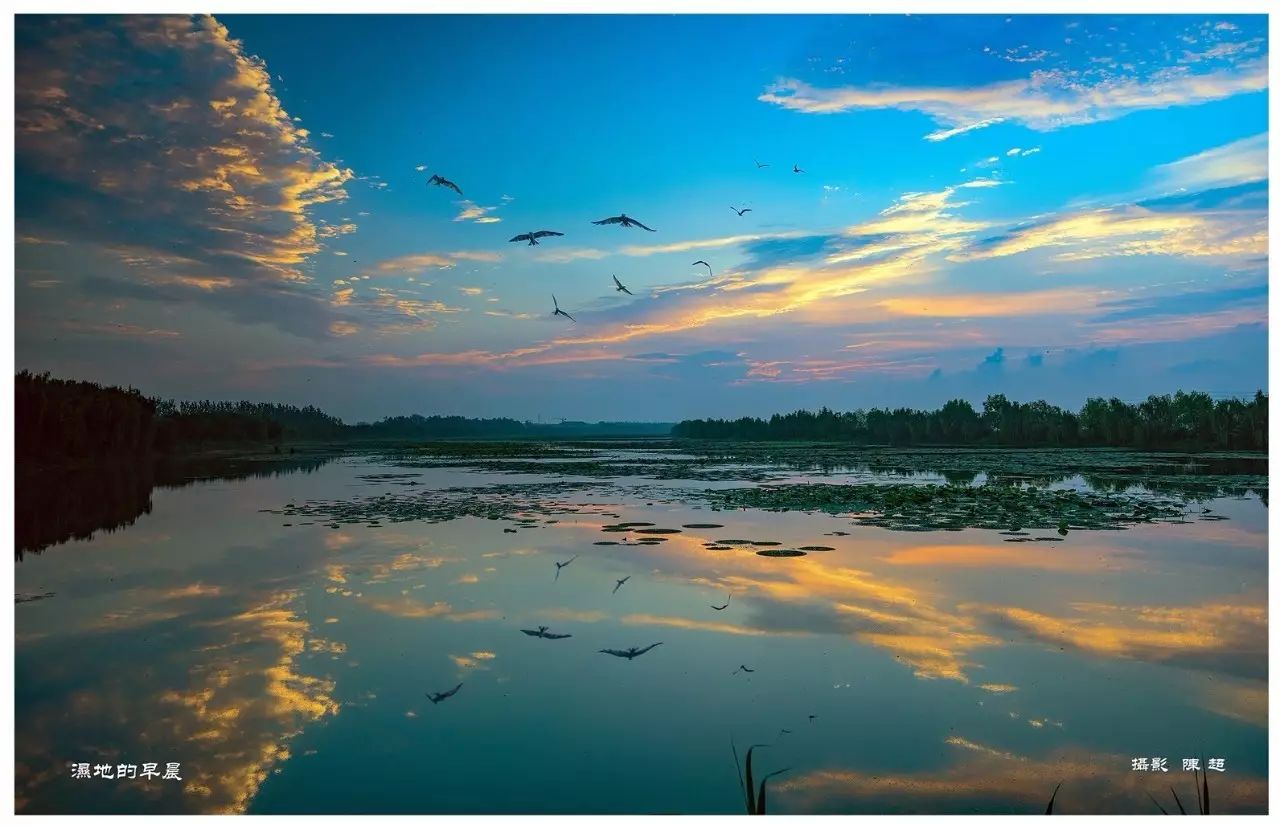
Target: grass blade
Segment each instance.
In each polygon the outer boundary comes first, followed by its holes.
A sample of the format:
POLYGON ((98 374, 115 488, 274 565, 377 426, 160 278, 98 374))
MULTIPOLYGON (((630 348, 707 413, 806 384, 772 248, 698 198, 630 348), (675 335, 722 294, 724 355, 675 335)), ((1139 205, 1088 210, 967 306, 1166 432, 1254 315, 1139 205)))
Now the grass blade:
POLYGON ((786 772, 790 768, 786 768, 772 772, 762 779, 760 787, 757 811, 759 815, 766 815, 766 788, 769 778, 786 772))
POLYGON ((1206 815, 1210 815, 1210 799, 1207 778, 1207 768, 1203 773, 1203 805, 1202 814, 1206 815))
POLYGON ((1152 796, 1149 791, 1147 793, 1149 797, 1161 812, 1163 814, 1167 815, 1168 811, 1163 808, 1153 795, 1152 796))
POLYGON ((1057 793, 1061 786, 1061 783, 1058 783, 1053 792, 1047 806, 1044 814, 1049 815, 1053 814, 1053 809, 1057 793))
POLYGON ((1186 815, 1186 811, 1179 798, 1174 788, 1170 785, 1170 790, 1174 798, 1178 808, 1181 814, 1186 815))
POLYGON ((743 774, 741 765, 736 751, 736 747, 731 736, 731 747, 735 761, 736 773, 740 786, 740 790, 744 795, 747 805, 747 813, 751 814, 751 802, 750 791, 746 790, 743 780, 743 774))

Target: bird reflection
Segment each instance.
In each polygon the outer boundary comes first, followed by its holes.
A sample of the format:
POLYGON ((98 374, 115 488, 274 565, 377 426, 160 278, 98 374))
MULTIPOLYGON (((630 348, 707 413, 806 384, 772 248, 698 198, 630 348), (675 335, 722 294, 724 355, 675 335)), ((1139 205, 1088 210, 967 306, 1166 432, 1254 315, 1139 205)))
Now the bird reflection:
POLYGON ((620 588, 631 576, 629 575, 621 579, 617 580, 615 587, 612 592, 616 594, 620 588))
POLYGON ((572 563, 577 557, 576 555, 569 560, 565 562, 554 562, 556 566, 556 571, 555 578, 558 582, 558 578, 562 569, 572 563))
POLYGON ((453 696, 459 691, 463 683, 459 683, 456 687, 448 691, 435 693, 428 693, 426 694, 428 698, 433 704, 437 704, 453 696))
POLYGON ((569 638, 573 634, 558 634, 548 632, 548 626, 539 626, 537 630, 521 629, 521 632, 529 636, 548 639, 558 639, 569 638))
POLYGON ((630 660, 646 653, 656 647, 663 644, 663 642, 659 642, 643 648, 632 647, 624 650, 612 649, 602 649, 599 652, 630 660))
POLYGON ((732 594, 730 593, 724 605, 720 606, 711 605, 710 607, 714 610, 721 611, 727 608, 731 601, 732 594))

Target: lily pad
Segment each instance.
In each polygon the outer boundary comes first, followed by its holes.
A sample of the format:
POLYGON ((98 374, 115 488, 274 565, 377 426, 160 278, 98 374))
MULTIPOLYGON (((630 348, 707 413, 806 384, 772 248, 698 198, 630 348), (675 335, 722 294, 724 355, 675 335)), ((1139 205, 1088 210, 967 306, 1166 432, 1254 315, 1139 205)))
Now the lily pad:
POLYGON ((760 550, 756 552, 757 555, 769 557, 796 557, 808 555, 805 551, 794 549, 768 549, 766 550, 760 550))

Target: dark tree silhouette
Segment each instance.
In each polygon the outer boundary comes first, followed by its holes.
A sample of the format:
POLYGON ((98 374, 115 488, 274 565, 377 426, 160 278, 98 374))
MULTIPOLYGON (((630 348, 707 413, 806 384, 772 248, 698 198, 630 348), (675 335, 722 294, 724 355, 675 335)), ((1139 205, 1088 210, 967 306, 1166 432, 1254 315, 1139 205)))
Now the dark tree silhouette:
POLYGON ((671 432, 677 438, 735 440, 797 440, 899 445, 984 444, 1010 446, 1107 446, 1149 449, 1192 449, 1267 450, 1268 397, 1259 390, 1251 400, 1225 399, 1215 402, 1207 393, 1179 391, 1173 395, 1154 395, 1137 405, 1117 399, 1090 398, 1077 414, 1042 401, 1023 403, 1008 400, 1003 394, 988 396, 980 413, 965 400, 951 400, 935 411, 877 408, 839 413, 824 407, 816 413, 804 410, 774 415, 767 420, 756 418, 683 420, 671 432))

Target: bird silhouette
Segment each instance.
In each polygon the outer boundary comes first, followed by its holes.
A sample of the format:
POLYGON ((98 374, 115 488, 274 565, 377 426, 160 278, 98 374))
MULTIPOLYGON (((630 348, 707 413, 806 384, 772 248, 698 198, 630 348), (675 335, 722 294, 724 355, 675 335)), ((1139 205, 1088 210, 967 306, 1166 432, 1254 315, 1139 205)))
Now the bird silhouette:
POLYGON ((460 689, 463 683, 459 683, 456 687, 449 691, 434 693, 435 694, 429 692, 426 694, 428 698, 433 704, 437 704, 455 695, 460 689))
POLYGON ((816 715, 809 715, 808 718, 811 723, 814 719, 818 718, 816 715))
POLYGON ((537 630, 521 629, 521 632, 529 636, 548 639, 558 639, 569 638, 573 634, 564 634, 548 633, 548 626, 539 626, 537 630))
POLYGON ((617 216, 591 222, 596 225, 605 225, 618 224, 624 227, 638 227, 652 232, 656 231, 637 220, 629 217, 624 213, 617 216))
POLYGON ((706 261, 701 260, 695 261, 692 265, 703 265, 707 267, 709 275, 713 275, 712 269, 710 265, 706 261))
POLYGON ((721 606, 710 605, 713 610, 721 611, 727 608, 731 601, 732 594, 730 593, 726 601, 725 605, 721 606))
POLYGON ((662 644, 662 641, 643 648, 632 647, 624 650, 612 649, 602 649, 599 652, 630 660, 635 658, 662 644))
POLYGON ((558 578, 562 569, 572 563, 577 557, 576 555, 569 560, 565 562, 555 562, 556 568, 555 580, 558 580, 558 578))
POLYGON ((755 164, 757 168, 764 168, 769 166, 769 164, 767 163, 762 163, 757 160, 754 160, 755 164))
POLYGON ((555 309, 552 316, 561 315, 576 323, 576 319, 558 307, 558 302, 553 293, 553 304, 555 305, 555 309))
POLYGON ((615 594, 626 581, 628 581, 631 576, 628 576, 618 580, 612 592, 615 594))
POLYGON ((625 293, 629 295, 633 295, 619 280, 615 274, 613 277, 613 279, 616 286, 616 291, 620 291, 625 293))
POLYGON ((455 191, 461 196, 463 194, 461 189, 453 182, 446 179, 437 174, 433 174, 427 183, 452 189, 455 191))
POLYGON ((803 173, 806 171, 798 167, 798 165, 793 165, 793 173, 803 173))
POLYGON ((521 234, 511 238, 509 242, 528 241, 529 245, 538 245, 538 239, 543 237, 556 236, 563 236, 563 233, 546 230, 540 230, 540 231, 521 234))
POLYGON ((747 212, 754 211, 750 208, 745 208, 740 210, 735 207, 731 206, 730 208, 737 213, 740 218, 743 215, 747 212))
POLYGON ((739 672, 753 673, 755 670, 744 665, 740 665, 738 669, 734 671, 731 675, 735 675, 739 672))

